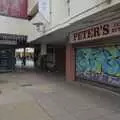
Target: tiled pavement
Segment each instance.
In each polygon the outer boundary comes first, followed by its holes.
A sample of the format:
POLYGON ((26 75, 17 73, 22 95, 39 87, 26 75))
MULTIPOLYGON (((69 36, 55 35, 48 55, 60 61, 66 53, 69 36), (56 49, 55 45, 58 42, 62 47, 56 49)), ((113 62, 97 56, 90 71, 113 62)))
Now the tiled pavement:
POLYGON ((73 83, 64 81, 64 77, 60 74, 48 73, 35 72, 34 70, 29 71, 25 70, 21 70, 13 73, 0 74, 0 92, 1 90, 0 97, 0 120, 120 120, 120 95, 113 92, 86 84, 77 83, 77 85, 73 83))

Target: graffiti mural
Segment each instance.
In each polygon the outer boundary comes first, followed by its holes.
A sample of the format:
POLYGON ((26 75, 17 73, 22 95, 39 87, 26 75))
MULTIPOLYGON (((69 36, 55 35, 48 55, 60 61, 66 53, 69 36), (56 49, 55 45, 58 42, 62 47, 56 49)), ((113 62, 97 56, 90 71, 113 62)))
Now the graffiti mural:
POLYGON ((98 81, 109 84, 120 86, 120 46, 111 46, 113 47, 96 48, 77 48, 76 55, 76 76, 79 78, 83 78, 85 79, 98 81))
POLYGON ((27 0, 0 0, 0 14, 3 15, 15 17, 26 17, 27 15, 27 0))

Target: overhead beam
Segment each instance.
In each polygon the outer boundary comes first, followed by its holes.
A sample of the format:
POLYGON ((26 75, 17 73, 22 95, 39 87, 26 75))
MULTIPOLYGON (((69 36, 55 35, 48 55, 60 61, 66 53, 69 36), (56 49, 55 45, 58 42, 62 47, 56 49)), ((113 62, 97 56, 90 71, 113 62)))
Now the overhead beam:
POLYGON ((38 3, 36 3, 36 4, 32 9, 28 15, 28 20, 31 20, 35 17, 39 10, 38 9, 38 3))

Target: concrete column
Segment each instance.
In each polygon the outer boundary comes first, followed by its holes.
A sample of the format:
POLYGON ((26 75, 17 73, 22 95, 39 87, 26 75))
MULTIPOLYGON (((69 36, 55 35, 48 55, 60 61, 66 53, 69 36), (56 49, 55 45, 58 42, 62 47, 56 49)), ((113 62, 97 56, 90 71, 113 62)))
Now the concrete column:
POLYGON ((47 65, 46 67, 47 63, 47 57, 46 59, 47 55, 46 57, 47 53, 47 44, 41 44, 41 51, 40 55, 41 53, 40 60, 40 67, 42 71, 47 71, 47 65))
POLYGON ((22 48, 24 49, 23 54, 24 58, 23 56, 23 64, 25 67, 26 63, 26 47, 22 48))
POLYGON ((41 55, 46 55, 47 53, 47 44, 41 44, 41 55))
POLYGON ((66 47, 66 80, 75 80, 75 56, 74 47, 73 49, 72 45, 68 44, 66 47))

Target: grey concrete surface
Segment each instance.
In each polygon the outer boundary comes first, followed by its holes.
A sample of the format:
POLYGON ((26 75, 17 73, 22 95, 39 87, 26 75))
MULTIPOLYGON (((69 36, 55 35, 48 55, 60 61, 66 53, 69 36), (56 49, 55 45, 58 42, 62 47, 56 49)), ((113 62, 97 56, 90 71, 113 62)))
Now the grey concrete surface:
POLYGON ((44 73, 37 71, 37 73, 34 69, 28 70, 24 68, 25 69, 19 69, 15 72, 11 73, 0 74, 0 120, 120 120, 120 95, 114 92, 86 84, 75 82, 76 83, 69 82, 64 80, 64 76, 60 74, 56 73, 44 73))

